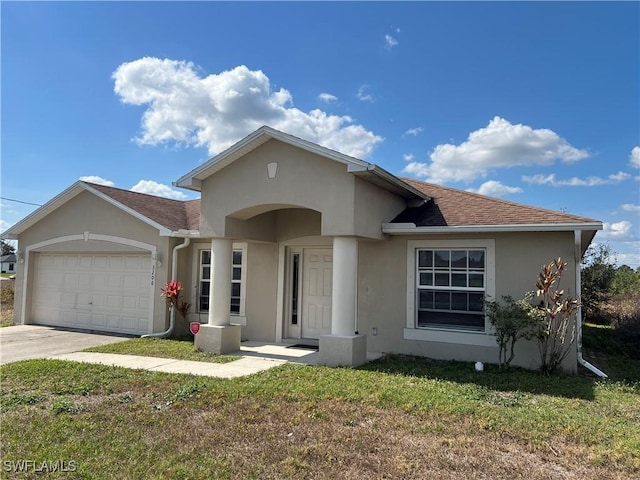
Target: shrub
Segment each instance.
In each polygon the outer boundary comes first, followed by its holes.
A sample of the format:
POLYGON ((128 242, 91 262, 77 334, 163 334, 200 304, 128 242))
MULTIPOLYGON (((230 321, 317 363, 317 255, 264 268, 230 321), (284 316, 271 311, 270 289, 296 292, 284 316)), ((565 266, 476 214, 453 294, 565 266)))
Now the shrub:
POLYGON ((602 309, 614 329, 615 335, 620 343, 625 345, 626 354, 633 358, 640 358, 640 293, 630 294, 616 295, 603 305, 602 309))
POLYGON ((566 296, 564 290, 559 288, 560 282, 568 263, 559 258, 550 262, 543 267, 536 284, 537 296, 541 298, 541 303, 537 306, 533 306, 530 313, 537 323, 537 331, 535 335, 537 337, 541 361, 541 372, 550 373, 556 370, 570 351, 576 337, 576 313, 580 302, 570 297, 566 296))
MULTIPOLYGON (((515 355, 515 344, 519 338, 531 339, 534 334, 535 320, 530 314, 531 306, 526 299, 515 301, 511 296, 502 296, 502 303, 494 301, 485 301, 485 310, 496 333, 496 340, 499 346, 499 362, 500 368, 508 368, 515 355)), ((528 295, 528 299, 533 295, 528 295)))

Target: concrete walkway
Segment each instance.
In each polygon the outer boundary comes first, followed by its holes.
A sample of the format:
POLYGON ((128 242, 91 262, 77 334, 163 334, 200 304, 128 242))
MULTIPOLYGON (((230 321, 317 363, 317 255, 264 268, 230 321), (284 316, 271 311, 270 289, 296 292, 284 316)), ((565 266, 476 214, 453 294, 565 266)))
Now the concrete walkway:
POLYGON ((230 354, 242 357, 238 360, 222 364, 216 363, 119 354, 87 352, 77 352, 51 355, 47 357, 51 359, 66 360, 136 369, 143 369, 171 373, 177 373, 224 378, 233 378, 250 375, 265 370, 290 362, 311 365, 317 365, 318 351, 284 344, 271 344, 256 342, 244 342, 241 346, 241 350, 230 354))
POLYGON ((186 374, 224 378, 234 378, 249 375, 287 363, 287 360, 270 359, 255 357, 244 357, 236 361, 225 363, 217 363, 181 360, 131 355, 87 352, 76 352, 74 353, 52 356, 51 359, 74 361, 135 369, 145 369, 151 371, 186 374))
MULTIPOLYGON (((242 357, 235 361, 223 364, 121 354, 102 353, 79 351, 89 347, 128 340, 124 337, 71 331, 33 325, 18 326, 0 328, 0 364, 32 358, 44 358, 91 363, 135 369, 226 378, 232 378, 251 375, 289 362, 310 365, 318 365, 318 350, 311 348, 302 348, 298 346, 284 343, 242 342, 240 350, 230 355, 242 357)), ((367 357, 369 361, 379 358, 380 354, 368 353, 367 357)))

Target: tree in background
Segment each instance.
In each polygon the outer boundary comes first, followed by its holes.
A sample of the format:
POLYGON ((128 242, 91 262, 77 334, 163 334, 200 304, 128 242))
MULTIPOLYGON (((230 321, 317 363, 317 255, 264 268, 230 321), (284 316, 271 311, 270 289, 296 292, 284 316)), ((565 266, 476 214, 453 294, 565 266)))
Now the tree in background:
POLYGON ((8 242, 4 240, 1 240, 1 256, 9 255, 15 253, 15 247, 8 242))
POLYGON ((582 264, 582 270, 581 277, 582 281, 581 296, 581 302, 583 307, 584 319, 591 322, 604 323, 602 308, 603 304, 611 298, 613 291, 613 283, 616 276, 615 255, 608 244, 600 244, 590 246, 585 253, 582 264))
POLYGON ((615 275, 611 285, 613 294, 616 295, 635 292, 640 292, 640 266, 635 271, 627 265, 622 265, 616 269, 615 275))

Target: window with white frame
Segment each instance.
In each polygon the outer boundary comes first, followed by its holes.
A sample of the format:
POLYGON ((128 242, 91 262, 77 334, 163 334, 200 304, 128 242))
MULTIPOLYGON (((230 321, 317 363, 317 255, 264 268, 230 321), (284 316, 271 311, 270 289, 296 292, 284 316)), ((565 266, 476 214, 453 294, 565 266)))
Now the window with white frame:
POLYGON ((485 318, 483 304, 485 294, 486 260, 486 251, 482 249, 416 249, 416 327, 448 327, 484 331, 485 327, 485 318))
POLYGON ((484 315, 483 298, 491 299, 495 297, 495 239, 437 239, 435 240, 407 240, 407 286, 406 327, 403 335, 405 339, 461 344, 491 346, 495 345, 492 328, 484 315))
MULTIPOLYGON (((232 271, 231 286, 230 313, 233 315, 244 316, 245 276, 246 246, 234 244, 232 255, 232 271)), ((199 313, 204 313, 209 311, 210 303, 209 293, 210 289, 211 260, 211 253, 210 249, 200 249, 198 257, 198 295, 197 304, 199 313)))

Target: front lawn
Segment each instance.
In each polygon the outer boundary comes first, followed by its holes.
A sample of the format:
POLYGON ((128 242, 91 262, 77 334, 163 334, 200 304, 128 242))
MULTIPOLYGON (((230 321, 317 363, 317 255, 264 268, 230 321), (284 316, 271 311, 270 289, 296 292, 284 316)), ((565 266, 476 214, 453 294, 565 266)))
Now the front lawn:
POLYGON ((602 381, 584 377, 546 376, 517 369, 501 373, 492 365, 479 374, 470 363, 433 361, 411 357, 392 357, 373 362, 359 369, 337 369, 289 364, 250 376, 231 380, 168 374, 52 360, 29 360, 0 367, 3 475, 20 460, 72 462, 74 470, 55 474, 50 478, 203 478, 340 478, 565 479, 639 478, 640 474, 640 385, 628 382, 602 381))
POLYGON ((106 345, 89 348, 83 351, 91 352, 125 354, 197 361, 201 361, 215 363, 226 363, 234 361, 242 357, 227 355, 218 355, 197 350, 194 346, 193 340, 183 340, 152 338, 134 338, 129 340, 106 345))

